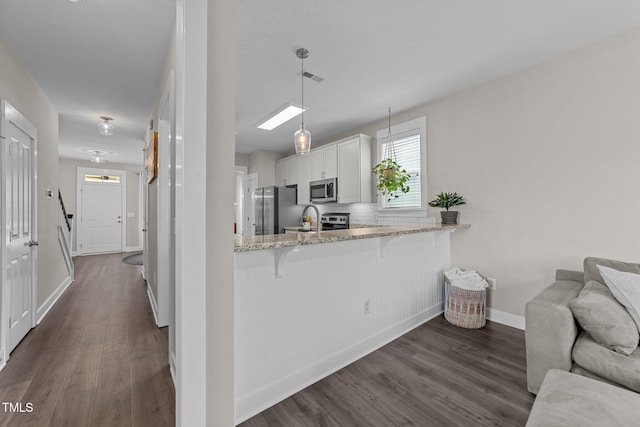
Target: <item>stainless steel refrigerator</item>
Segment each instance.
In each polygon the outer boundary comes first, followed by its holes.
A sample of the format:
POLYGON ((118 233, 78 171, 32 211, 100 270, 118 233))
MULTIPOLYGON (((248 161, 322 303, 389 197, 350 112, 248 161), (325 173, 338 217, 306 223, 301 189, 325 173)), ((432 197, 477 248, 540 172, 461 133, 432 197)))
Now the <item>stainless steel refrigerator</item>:
POLYGON ((284 226, 296 226, 300 225, 303 206, 297 206, 297 189, 286 187, 266 187, 256 189, 254 194, 255 214, 255 235, 279 234, 284 233, 284 226))

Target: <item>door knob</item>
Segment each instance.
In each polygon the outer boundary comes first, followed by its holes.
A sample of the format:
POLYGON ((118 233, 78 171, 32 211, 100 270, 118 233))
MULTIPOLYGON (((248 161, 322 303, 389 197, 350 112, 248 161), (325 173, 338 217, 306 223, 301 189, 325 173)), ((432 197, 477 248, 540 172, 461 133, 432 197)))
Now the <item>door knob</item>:
POLYGON ((30 240, 29 242, 25 243, 25 246, 34 247, 32 246, 37 246, 39 245, 38 241, 30 240))
POLYGON ((140 231, 144 232, 147 232, 148 230, 145 228, 140 231))
POLYGON ((122 223, 122 221, 120 220, 116 221, 119 223, 122 223))

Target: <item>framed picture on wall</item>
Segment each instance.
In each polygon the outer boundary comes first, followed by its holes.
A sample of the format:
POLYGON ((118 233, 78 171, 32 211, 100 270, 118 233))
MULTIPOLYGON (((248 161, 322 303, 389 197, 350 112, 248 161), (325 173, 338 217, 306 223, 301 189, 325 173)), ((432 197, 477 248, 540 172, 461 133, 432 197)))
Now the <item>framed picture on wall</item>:
POLYGON ((149 184, 154 181, 157 176, 158 172, 158 132, 154 131, 148 141, 146 147, 145 151, 146 161, 146 167, 148 183, 149 184))

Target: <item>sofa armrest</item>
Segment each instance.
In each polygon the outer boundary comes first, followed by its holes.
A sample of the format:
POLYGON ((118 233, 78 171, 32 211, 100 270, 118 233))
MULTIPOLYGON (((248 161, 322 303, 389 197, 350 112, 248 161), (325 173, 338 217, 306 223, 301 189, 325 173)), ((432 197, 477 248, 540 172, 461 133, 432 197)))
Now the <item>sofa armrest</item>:
POLYGON ((581 283, 584 283, 584 272, 580 271, 576 271, 559 269, 556 270, 556 274, 555 281, 573 281, 581 283))
POLYGON ((558 280, 548 287, 526 304, 525 313, 526 326, 525 331, 527 370, 527 382, 528 390, 536 395, 548 369, 558 369, 569 371, 572 365, 572 349, 578 334, 578 329, 569 306, 571 302, 578 294, 585 284, 581 282, 568 280, 558 280))

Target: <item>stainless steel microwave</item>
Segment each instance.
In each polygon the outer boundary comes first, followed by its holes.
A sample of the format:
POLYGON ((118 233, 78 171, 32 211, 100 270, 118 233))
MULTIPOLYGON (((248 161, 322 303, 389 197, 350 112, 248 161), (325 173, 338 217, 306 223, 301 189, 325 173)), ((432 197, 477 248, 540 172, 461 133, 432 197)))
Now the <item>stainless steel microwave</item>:
POLYGON ((337 182, 337 178, 329 178, 331 179, 326 179, 314 181, 310 181, 310 201, 313 203, 322 203, 337 202, 337 193, 338 189, 337 182))

